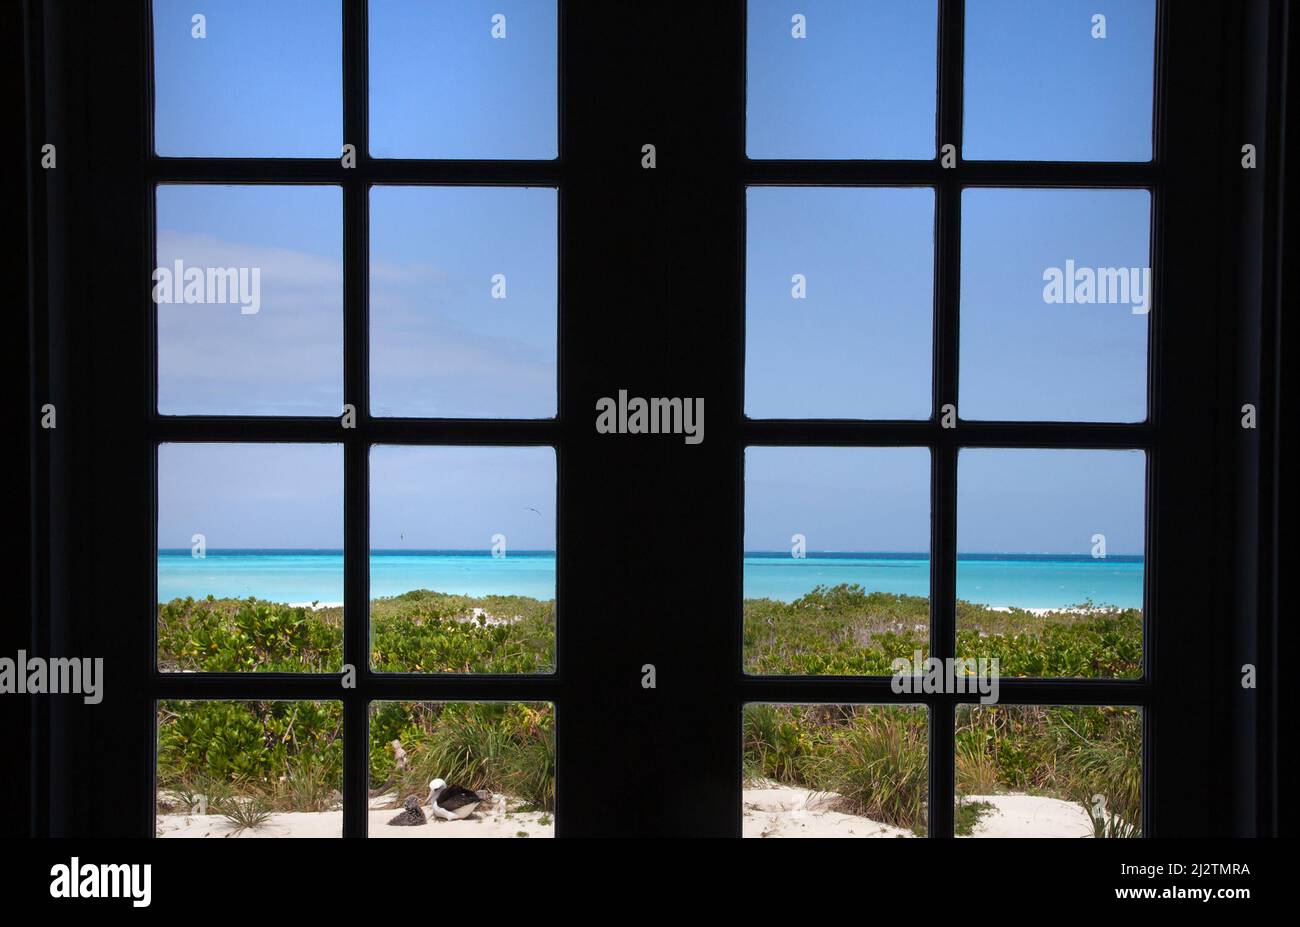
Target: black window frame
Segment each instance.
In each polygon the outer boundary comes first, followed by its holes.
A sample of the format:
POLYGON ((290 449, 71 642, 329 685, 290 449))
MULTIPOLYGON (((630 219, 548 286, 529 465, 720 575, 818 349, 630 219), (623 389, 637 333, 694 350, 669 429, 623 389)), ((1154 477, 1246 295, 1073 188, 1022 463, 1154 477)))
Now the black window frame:
MULTIPOLYGON (((740 478, 743 484, 743 455, 750 446, 924 447, 930 453, 930 655, 941 660, 958 658, 956 604, 958 455, 965 448, 1039 448, 1139 450, 1145 455, 1143 626, 1143 673, 1138 679, 1001 678, 999 705, 1098 705, 1140 708, 1143 720, 1142 785, 1143 833, 1149 820, 1156 678, 1153 656, 1159 597, 1156 590, 1158 529, 1153 520, 1160 456, 1170 444, 1160 423, 1160 330, 1166 314, 1163 300, 1164 256, 1161 246, 1167 177, 1163 114, 1167 0, 1158 0, 1152 67, 1152 158, 1145 162, 964 160, 963 143, 965 3, 961 0, 939 0, 937 48, 936 155, 931 161, 744 159, 741 181, 741 199, 750 188, 768 186, 924 188, 935 194, 932 347, 932 408, 929 420, 744 419, 740 478), (1054 189, 1140 189, 1150 192, 1150 260, 1154 297, 1147 323, 1146 418, 1138 423, 962 419, 959 393, 962 192, 969 189, 1054 189), (955 409, 955 426, 940 424, 947 404, 955 409), (943 147, 953 145, 953 167, 942 167, 943 147)), ((978 703, 979 693, 895 693, 889 677, 793 677, 745 676, 756 703, 822 701, 926 706, 929 725, 929 836, 954 836, 955 734, 958 705, 978 703)), ((734 621, 743 621, 738 598, 734 621)))
MULTIPOLYGON (((342 17, 343 141, 355 147, 355 167, 342 167, 343 150, 337 158, 289 158, 163 157, 154 150, 153 99, 146 108, 149 257, 147 275, 157 266, 155 205, 157 186, 170 183, 338 186, 343 194, 343 401, 355 408, 355 427, 342 427, 341 417, 158 414, 157 407, 157 305, 149 303, 151 382, 147 436, 153 455, 151 481, 156 488, 158 445, 171 442, 306 443, 341 445, 344 458, 344 615, 343 664, 351 670, 354 684, 344 688, 340 673, 168 673, 151 666, 150 690, 156 701, 199 699, 338 701, 343 705, 343 837, 366 837, 369 806, 369 719, 373 702, 521 701, 555 703, 561 660, 557 649, 557 672, 541 674, 387 673, 372 669, 370 631, 370 450, 379 445, 455 446, 459 445, 546 446, 555 452, 557 477, 563 465, 560 419, 376 417, 370 413, 369 225, 371 190, 376 185, 546 187, 557 191, 557 213, 563 217, 563 148, 555 160, 456 160, 375 158, 370 155, 368 3, 342 0, 339 10, 342 17)), ((563 508, 557 505, 556 625, 560 627, 561 575, 558 541, 563 508)), ((152 3, 147 1, 149 90, 154 88, 152 3)), ((148 567, 155 579, 148 606, 156 611, 156 511, 148 567)), ((557 333, 563 330, 563 275, 557 281, 557 333)), ((557 397, 563 363, 561 347, 557 344, 557 397)))
MULTIPOLYGON (((744 447, 756 444, 935 444, 934 563, 953 543, 956 447, 1149 445, 1144 680, 1005 680, 1004 703, 1116 703, 1118 691, 1144 706, 1144 832, 1148 837, 1276 833, 1279 503, 1281 307, 1295 287, 1280 258, 1295 191, 1284 188, 1285 90, 1297 70, 1287 53, 1297 21, 1280 2, 1158 3, 1159 167, 962 161, 946 174, 937 162, 753 162, 744 157, 744 0, 700 5, 683 29, 679 11, 656 4, 559 2, 559 158, 553 162, 409 161, 365 158, 365 0, 344 0, 345 141, 358 146, 358 168, 347 174, 334 159, 168 159, 166 179, 187 182, 310 182, 345 186, 345 400, 358 406, 358 429, 347 435, 335 419, 159 419, 154 402, 154 319, 148 307, 155 168, 150 165, 149 1, 72 7, 57 0, 24 0, 29 152, 57 142, 60 168, 46 174, 31 157, 24 180, 31 218, 25 259, 31 360, 20 390, 30 399, 30 617, 4 626, 5 650, 105 657, 107 698, 93 710, 54 699, 33 699, 20 725, 32 748, 6 795, 5 820, 32 834, 152 835, 157 700, 195 692, 201 697, 344 698, 347 731, 367 722, 366 698, 487 698, 554 702, 558 721, 556 835, 740 835, 741 709, 746 702, 890 702, 887 680, 746 677, 740 632, 744 447), (1153 202, 1159 304, 1152 310, 1149 423, 1141 426, 964 422, 946 434, 933 423, 749 422, 743 414, 745 188, 755 183, 937 186, 938 274, 958 266, 960 186, 1160 185, 1153 202), (162 678, 154 662, 155 443, 194 440, 344 442, 346 549, 363 551, 366 447, 373 443, 552 444, 557 449, 557 673, 542 678, 371 676, 347 697, 334 677, 162 678), (372 420, 362 415, 366 343, 355 309, 367 300, 363 237, 367 184, 554 184, 560 189, 558 407, 555 420, 520 422, 372 420), (594 434, 594 401, 626 386, 632 394, 706 396, 709 424, 703 445, 594 434), (1260 663, 1260 688, 1247 693, 1217 655, 1260 663), (689 768, 695 802, 686 808, 661 787, 689 768), (1263 425, 1247 435, 1237 425, 1242 402, 1256 402, 1263 425), (1259 146, 1260 170, 1240 171, 1242 141, 1259 146), (58 431, 38 427, 44 401, 58 406, 58 431), (642 143, 658 145, 658 169, 640 169, 642 143), (642 664, 657 664, 658 689, 640 687, 642 664)), ((345 835, 364 833, 367 737, 352 737, 345 760, 345 835)), ((932 576, 932 634, 951 640, 953 575, 932 576)), ((958 52, 965 4, 940 0, 940 68, 958 52)), ((344 604, 352 618, 366 614, 367 560, 349 558, 344 604)), ((936 289, 936 346, 955 336, 956 294, 936 289)), ((368 667, 363 625, 353 620, 345 638, 345 662, 368 667)), ((932 757, 950 754, 952 727, 932 716, 932 757)), ((955 384, 955 355, 941 350, 934 371, 939 386, 955 384)), ((951 833, 952 808, 933 798, 932 835, 951 833)), ((938 88, 949 102, 961 68, 947 68, 938 88)), ((944 138, 961 115, 945 105, 938 115, 944 138)), ((952 794, 951 776, 942 771, 930 795, 952 794)))

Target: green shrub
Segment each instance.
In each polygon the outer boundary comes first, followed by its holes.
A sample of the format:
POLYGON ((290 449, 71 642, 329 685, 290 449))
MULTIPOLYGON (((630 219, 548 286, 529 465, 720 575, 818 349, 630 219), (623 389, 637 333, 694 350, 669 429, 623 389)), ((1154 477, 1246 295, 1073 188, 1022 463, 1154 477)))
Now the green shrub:
POLYGON ((760 704, 745 705, 743 716, 743 739, 746 777, 752 780, 769 779, 792 784, 804 784, 807 780, 807 764, 813 755, 815 747, 812 737, 815 725, 804 723, 803 713, 808 710, 801 706, 779 706, 760 704))
MULTIPOLYGON (((894 659, 913 660, 917 650, 925 659, 929 646, 929 603, 927 598, 866 591, 855 585, 819 586, 790 604, 768 599, 745 600, 743 614, 743 645, 746 672, 762 675, 891 675, 894 659)), ((958 655, 965 658, 999 658, 1001 675, 1027 677, 1136 678, 1141 675, 1142 620, 1140 611, 1069 609, 1038 615, 1020 609, 1004 612, 967 602, 957 602, 958 655)))
POLYGON ((904 707, 860 706, 855 709, 851 719, 830 734, 830 749, 814 758, 808 766, 816 789, 837 793, 848 811, 900 828, 923 830, 926 824, 928 779, 926 714, 924 710, 904 707))
POLYGON ((341 609, 318 611, 253 599, 239 600, 209 598, 205 600, 179 599, 158 606, 158 660, 161 669, 218 672, 338 672, 342 665, 342 638, 341 609))
MULTIPOLYGON (((190 807, 215 798, 228 810, 237 798, 243 809, 326 811, 338 805, 342 764, 342 703, 198 701, 162 703, 159 712, 159 784, 190 807)), ((425 793, 429 779, 440 777, 465 787, 505 793, 539 809, 553 810, 555 745, 551 706, 513 703, 384 703, 376 704, 370 727, 370 774, 373 785, 383 784, 396 771, 391 742, 399 740, 411 761, 394 786, 403 793, 425 793)), ((502 673, 552 672, 555 664, 554 603, 515 596, 464 597, 420 590, 372 602, 372 660, 379 671, 502 673)), ((162 669, 214 672, 338 672, 342 662, 342 608, 310 609, 256 600, 208 600, 179 599, 159 606, 158 662, 162 669)))
POLYGON ((1001 790, 1046 795, 1080 803, 1088 812, 1098 836, 1139 836, 1141 832, 1141 711, 1135 708, 1080 706, 965 706, 958 710, 958 791, 963 794, 992 794, 1001 790), (1099 817, 1093 814, 1096 797, 1100 795, 1105 813, 1099 817), (996 769, 995 788, 990 788, 988 769, 996 769))
POLYGON ((176 792, 192 807, 204 796, 209 806, 220 812, 238 797, 256 796, 274 810, 327 810, 337 804, 342 777, 342 703, 302 701, 213 701, 166 701, 159 705, 159 745, 158 780, 160 788, 176 792))
MULTIPOLYGON (((261 802, 276 810, 327 810, 338 806, 342 764, 342 707, 340 702, 162 702, 159 711, 159 784, 191 808, 200 796, 228 810, 234 800, 261 802)), ((1140 713, 1133 709, 976 706, 960 709, 956 734, 957 787, 962 796, 1020 791, 1064 797, 1092 809, 1094 796, 1102 795, 1107 813, 1096 825, 1106 835, 1140 834, 1140 713)), ((840 794, 847 806, 887 824, 923 831, 927 783, 925 714, 902 706, 747 705, 743 715, 744 775, 840 794)), ((394 777, 399 796, 425 792, 432 777, 512 796, 548 813, 555 807, 555 720, 551 706, 516 703, 386 703, 375 705, 370 726, 370 777, 375 787, 394 777), (410 762, 398 772, 390 743, 399 741, 410 762)), ((926 598, 865 591, 858 585, 819 587, 791 604, 765 599, 744 602, 744 667, 753 674, 890 675, 893 659, 928 655, 929 604, 926 598)), ((465 597, 420 590, 372 602, 372 661, 379 671, 501 673, 553 672, 555 665, 555 603, 515 596, 465 597)), ((342 663, 342 608, 306 609, 259 600, 178 599, 158 606, 158 660, 164 670, 235 672, 338 672, 342 663)), ((1022 611, 1000 612, 959 601, 958 652, 965 657, 998 657, 1002 675, 1134 678, 1141 673, 1141 612, 1066 610, 1041 616, 1022 611)))

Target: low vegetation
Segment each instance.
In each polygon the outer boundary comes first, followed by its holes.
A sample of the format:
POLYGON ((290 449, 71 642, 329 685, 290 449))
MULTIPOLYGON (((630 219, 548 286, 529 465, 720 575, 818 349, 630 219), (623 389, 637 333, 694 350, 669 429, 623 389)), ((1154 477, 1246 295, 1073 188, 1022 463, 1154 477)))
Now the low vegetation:
MULTIPOLYGON (((158 784, 180 811, 222 814, 238 829, 260 826, 272 811, 331 811, 341 807, 342 769, 342 703, 334 701, 171 701, 160 703, 158 784)), ((429 781, 437 776, 462 786, 510 796, 514 809, 553 811, 555 754, 554 716, 551 705, 501 702, 455 703, 386 702, 375 704, 370 723, 370 783, 397 797, 426 794, 429 781), (391 744, 395 739, 403 748, 406 763, 399 769, 391 744)))
MULTIPOLYGON (((159 707, 159 786, 176 805, 223 814, 237 827, 258 827, 272 810, 325 811, 340 807, 342 774, 342 707, 340 702, 172 701, 159 707)), ((962 796, 1014 791, 1065 798, 1095 810, 1102 795, 1105 814, 1095 815, 1099 835, 1124 836, 1140 832, 1140 714, 1135 709, 988 706, 961 710, 957 730, 957 787, 962 796)), ((844 809, 923 834, 927 815, 927 717, 924 710, 902 706, 747 706, 743 717, 746 778, 781 782, 839 795, 844 809)), ((555 718, 550 705, 515 703, 388 703, 374 705, 369 733, 371 781, 399 794, 423 793, 434 776, 474 789, 488 789, 549 813, 555 806, 555 718)), ((867 592, 857 585, 818 588, 793 603, 748 599, 744 606, 744 662, 750 674, 890 675, 892 660, 928 654, 929 603, 926 598, 867 592)), ((516 596, 474 598, 420 590, 371 602, 372 666, 383 672, 542 673, 555 671, 555 603, 516 596)), ((340 672, 343 661, 343 609, 295 607, 258 600, 185 598, 158 606, 158 663, 165 672, 340 672)), ((962 657, 998 657, 1002 676, 1138 677, 1141 671, 1141 614, 1135 610, 1070 609, 1043 615, 958 603, 958 651, 962 657)), ((958 832, 967 833, 989 809, 983 802, 961 802, 957 810, 958 832)))
MULTIPOLYGON (((469 597, 418 590, 396 597, 373 600, 371 607, 372 667, 381 672, 538 673, 553 672, 555 660, 554 603, 518 596, 469 597)), ((158 662, 162 671, 245 672, 340 672, 343 661, 343 609, 292 606, 251 599, 184 598, 158 606, 158 662)))
MULTIPOLYGON (((765 675, 891 675, 891 662, 898 657, 911 660, 916 651, 929 656, 929 600, 923 597, 864 591, 858 584, 818 587, 791 603, 768 599, 747 599, 744 605, 744 655, 746 672, 765 675)), ((1140 610, 1095 609, 1090 603, 1041 615, 1018 608, 1004 611, 966 602, 957 602, 958 656, 965 658, 999 658, 1001 676, 1037 677, 1136 678, 1141 675, 1142 624, 1140 610)))
MULTIPOLYGON (((956 735, 957 834, 968 834, 993 805, 965 797, 1015 792, 1057 798, 1081 804, 1095 822, 1096 836, 1140 836, 1140 769, 1141 717, 1137 709, 1104 707, 976 706, 959 710, 956 735)), ((747 781, 770 781, 838 795, 833 808, 862 816, 924 835, 927 817, 927 714, 924 708, 870 705, 789 705, 749 704, 744 709, 744 767, 747 781)))
MULTIPOLYGON (((1140 835, 1141 715, 1137 709, 1097 707, 977 706, 958 713, 956 767, 958 796, 986 796, 1014 792, 1049 796, 1079 803, 1088 810, 1098 836, 1140 835)), ((924 710, 882 706, 748 705, 745 711, 745 771, 750 780, 770 780, 837 795, 844 810, 924 834, 926 817, 926 716, 924 710)), ((819 587, 794 602, 747 600, 744 606, 744 655, 746 672, 767 675, 890 675, 892 660, 929 654, 929 603, 927 598, 866 591, 856 585, 819 587)), ((998 658, 1001 677, 1138 678, 1141 674, 1142 622, 1139 610, 1095 608, 1091 603, 1047 613, 993 609, 967 602, 957 602, 958 656, 965 658, 998 658)), ((957 833, 967 835, 993 806, 960 798, 956 811, 957 833)))
MULTIPOLYGON (((187 810, 202 808, 225 816, 236 829, 260 826, 270 811, 323 811, 340 807, 342 776, 341 702, 175 701, 159 705, 159 787, 187 810)), ((370 727, 371 784, 387 784, 400 795, 426 792, 428 782, 437 776, 465 787, 505 794, 533 809, 554 809, 554 727, 551 706, 514 703, 388 703, 376 704, 370 727), (392 741, 401 743, 407 762, 398 770, 392 741)), ((420 591, 372 602, 372 665, 378 672, 534 673, 554 671, 554 603, 510 595, 476 598, 420 591)), ((158 660, 163 671, 228 672, 340 672, 342 665, 342 609, 298 607, 255 600, 186 598, 159 605, 158 660)))

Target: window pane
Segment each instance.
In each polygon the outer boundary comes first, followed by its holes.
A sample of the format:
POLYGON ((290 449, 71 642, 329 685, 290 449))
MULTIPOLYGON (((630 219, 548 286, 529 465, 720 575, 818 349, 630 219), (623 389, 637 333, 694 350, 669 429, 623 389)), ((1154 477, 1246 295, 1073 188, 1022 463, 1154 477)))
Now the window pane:
POLYGON ((158 409, 161 414, 248 415, 341 415, 343 402, 342 235, 342 192, 336 187, 163 185, 157 188, 157 260, 152 297, 157 304, 158 409))
POLYGON ((911 0, 803 0, 797 5, 771 0, 749 0, 747 18, 747 154, 754 159, 932 159, 935 155, 937 3, 911 0))
POLYGON ((158 755, 155 834, 160 837, 342 837, 343 710, 341 701, 163 701, 158 704, 158 755))
POLYGON ((462 159, 549 159, 557 157, 557 14, 553 0, 369 0, 370 148, 375 157, 462 159))
POLYGON ((746 704, 743 711, 744 777, 743 794, 743 837, 923 837, 927 831, 928 787, 928 714, 923 706, 746 704))
POLYGON ((554 837, 556 743, 554 709, 550 703, 496 702, 373 702, 371 706, 369 837, 554 837))
POLYGON ((555 538, 556 474, 554 449, 547 447, 427 447, 380 446, 371 451, 371 526, 372 664, 385 672, 550 673, 555 667, 555 538))
POLYGON ((1087 0, 968 0, 966 6, 964 134, 963 154, 966 158, 1006 160, 1148 161, 1152 156, 1155 0, 1129 0, 1123 3, 1087 0))
POLYGON ((371 361, 372 407, 377 415, 412 417, 486 417, 547 418, 555 415, 557 390, 557 193, 547 188, 431 187, 377 187, 372 191, 371 242, 371 361))
POLYGON ((963 191, 960 351, 960 415, 967 420, 986 419, 1137 422, 1146 419, 1148 313, 1153 310, 1149 247, 1150 194, 1143 190, 983 190, 963 191))
POLYGON ((750 188, 747 194, 746 335, 746 414, 758 418, 904 419, 929 417, 931 409, 931 359, 934 196, 930 189, 774 188, 750 188))
POLYGON ((1141 795, 1142 712, 1140 708, 1109 707, 978 706, 958 705, 955 740, 957 836, 990 837, 1142 837, 1141 795))
POLYGON ((1145 455, 1137 450, 963 450, 959 456, 957 597, 958 655, 965 658, 999 658, 1002 676, 1140 677, 1142 670, 1142 621, 1144 565, 1145 455))
POLYGON ((340 3, 327 0, 209 0, 201 5, 188 0, 153 0, 155 151, 162 156, 193 157, 342 157, 342 52, 340 3))
POLYGON ((748 447, 745 454, 744 660, 746 672, 758 674, 892 675, 891 660, 928 652, 929 602, 929 451, 918 448, 748 447))
POLYGON ((266 672, 336 672, 342 667, 343 533, 343 454, 337 445, 243 444, 177 444, 162 444, 158 450, 158 664, 161 671, 266 672))

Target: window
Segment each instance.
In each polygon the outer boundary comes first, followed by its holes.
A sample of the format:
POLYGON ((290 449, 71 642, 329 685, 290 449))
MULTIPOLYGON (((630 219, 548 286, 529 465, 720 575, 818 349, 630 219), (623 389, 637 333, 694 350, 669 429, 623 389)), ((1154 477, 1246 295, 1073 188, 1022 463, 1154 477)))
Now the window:
POLYGON ((1152 276, 1150 233, 1159 168, 1150 148, 1156 3, 1126 4, 1095 20, 1091 6, 972 1, 963 4, 811 3, 794 16, 780 3, 749 3, 746 204, 743 640, 746 683, 757 696, 744 707, 744 834, 1132 836, 1142 833, 1143 711, 1152 693, 1143 660, 1147 612, 1149 449, 1157 444, 1148 409, 1153 320, 1166 311, 1152 276), (998 674, 997 708, 973 685, 921 686, 927 671, 953 660, 959 674, 998 674), (836 676, 836 704, 800 704, 804 676, 836 676), (933 84, 908 69, 937 56, 937 136, 933 84), (865 33, 892 48, 868 55, 851 37, 865 33), (1120 161, 1102 177, 1084 161, 1120 161), (864 139, 886 126, 892 145, 864 139), (888 712, 915 712, 918 727, 888 712), (891 774, 863 782, 869 769, 891 774))
POLYGON ((195 19, 190 5, 153 0, 154 133, 148 167, 155 204, 156 405, 150 420, 156 463, 157 833, 161 836, 392 836, 411 794, 441 828, 419 832, 456 837, 466 821, 442 821, 433 780, 486 795, 455 807, 496 836, 552 835, 555 809, 557 550, 558 348, 557 17, 555 3, 219 4, 195 19), (528 700, 501 699, 500 678, 528 700), (465 753, 493 761, 464 765, 465 753))
MULTIPOLYGON (((941 838, 1006 833, 1017 792, 1050 799, 1071 833, 1246 836, 1274 831, 1276 599, 1278 317, 1290 287, 1281 262, 1286 17, 1278 5, 1148 3, 838 2, 673 5, 360 0, 89 4, 75 16, 54 0, 23 4, 29 148, 58 147, 58 168, 30 161, 31 478, 31 620, 3 623, 7 651, 105 658, 104 700, 0 699, 33 743, 8 766, 19 827, 43 835, 146 836, 202 805, 202 833, 287 834, 283 814, 310 813, 323 835, 454 836, 473 826, 508 837, 791 834, 821 820, 844 832, 941 838), (621 396, 697 401, 702 438, 597 431, 597 405, 621 396), (894 690, 910 661, 995 658, 1002 665, 996 705, 970 691, 894 690), (475 820, 401 826, 411 796, 427 818, 433 777, 467 789, 475 820), (1240 166, 1242 139, 1258 144, 1257 169, 1240 166), (846 803, 810 809, 807 794, 825 791, 846 803)), ((158 864, 184 854, 154 844, 158 864)))

